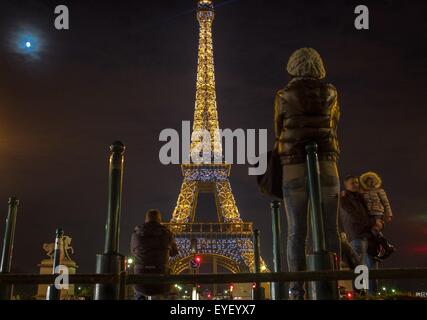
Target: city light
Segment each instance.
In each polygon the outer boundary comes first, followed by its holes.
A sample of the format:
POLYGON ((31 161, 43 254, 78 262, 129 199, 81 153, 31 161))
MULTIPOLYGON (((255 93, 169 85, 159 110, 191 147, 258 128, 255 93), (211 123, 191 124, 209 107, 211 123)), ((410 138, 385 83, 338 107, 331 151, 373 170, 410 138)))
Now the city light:
POLYGON ((192 300, 199 300, 198 297, 199 299, 199 295, 197 291, 197 288, 193 287, 192 292, 192 300))
POLYGON ((128 258, 127 262, 130 266, 131 263, 132 265, 134 261, 133 258, 128 258))

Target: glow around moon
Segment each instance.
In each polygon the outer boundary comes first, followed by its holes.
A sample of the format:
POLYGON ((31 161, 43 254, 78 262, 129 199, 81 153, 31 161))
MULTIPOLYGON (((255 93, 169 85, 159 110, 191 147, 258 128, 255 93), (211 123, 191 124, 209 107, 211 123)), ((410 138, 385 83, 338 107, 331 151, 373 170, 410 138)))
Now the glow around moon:
POLYGON ((22 55, 26 55, 32 57, 38 57, 41 51, 41 42, 40 37, 34 34, 35 33, 25 32, 21 32, 14 36, 15 40, 13 41, 14 51, 22 55))

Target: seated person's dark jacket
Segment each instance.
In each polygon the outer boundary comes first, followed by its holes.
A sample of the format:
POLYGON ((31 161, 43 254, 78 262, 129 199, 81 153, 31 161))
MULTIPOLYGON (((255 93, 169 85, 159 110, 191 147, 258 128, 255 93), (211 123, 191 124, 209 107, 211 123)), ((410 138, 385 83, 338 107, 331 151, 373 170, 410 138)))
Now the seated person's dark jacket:
MULTIPOLYGON (((152 273, 156 273, 165 274, 169 273, 169 269, 168 264, 169 258, 178 254, 178 251, 174 235, 169 229, 157 222, 149 222, 141 226, 137 226, 132 234, 131 243, 131 251, 135 258, 135 274, 152 273)), ((145 295, 152 295, 165 294, 170 291, 170 285, 145 285, 141 286, 136 286, 136 290, 145 295)))
POLYGON ((372 223, 369 217, 368 211, 361 194, 357 192, 344 191, 341 197, 340 202, 340 213, 342 226, 346 234, 349 241, 357 239, 369 238, 372 232, 370 231, 372 223))

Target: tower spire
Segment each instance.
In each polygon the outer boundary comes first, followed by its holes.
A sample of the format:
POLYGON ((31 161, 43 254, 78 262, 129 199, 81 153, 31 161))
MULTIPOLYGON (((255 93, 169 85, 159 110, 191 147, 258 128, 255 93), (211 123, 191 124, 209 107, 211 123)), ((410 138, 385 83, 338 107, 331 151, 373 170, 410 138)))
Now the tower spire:
POLYGON ((212 26, 214 18, 214 8, 212 0, 198 0, 197 17, 199 24, 199 36, 198 59, 195 107, 192 142, 190 152, 192 156, 197 155, 204 155, 206 160, 206 155, 203 148, 209 147, 209 152, 208 159, 222 159, 222 147, 220 139, 216 97, 215 77, 213 51, 212 30, 212 26), (209 133, 204 136, 203 133, 209 133))

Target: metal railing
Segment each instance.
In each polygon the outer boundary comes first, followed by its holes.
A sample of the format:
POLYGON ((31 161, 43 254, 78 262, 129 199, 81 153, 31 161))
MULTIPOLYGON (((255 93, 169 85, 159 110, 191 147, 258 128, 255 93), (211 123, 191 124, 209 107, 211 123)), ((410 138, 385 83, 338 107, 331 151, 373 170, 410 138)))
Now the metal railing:
MULTIPOLYGON (((77 274, 69 275, 69 284, 105 284, 118 283, 123 280, 128 285, 139 284, 191 284, 195 283, 202 284, 227 283, 251 283, 258 282, 265 283, 272 282, 311 281, 352 280, 357 276, 352 270, 342 270, 338 271, 311 271, 268 273, 250 273, 228 274, 189 274, 173 275, 153 274, 137 275, 124 272, 117 274, 77 274)), ((427 279, 427 268, 397 269, 375 269, 369 271, 369 279, 427 279)), ((21 274, 0 274, 0 284, 53 284, 57 275, 21 274)))
MULTIPOLYGON (((117 288, 118 294, 115 299, 123 300, 126 299, 126 289, 127 285, 145 284, 216 284, 241 283, 281 283, 293 281, 326 281, 353 280, 356 276, 353 271, 342 270, 340 271, 312 271, 290 272, 264 273, 217 274, 196 274, 174 275, 150 274, 142 275, 128 274, 125 270, 119 274, 74 274, 68 276, 68 284, 91 284, 97 286, 102 285, 113 286, 117 288)), ((427 279, 427 268, 414 268, 412 269, 389 269, 371 270, 369 273, 369 279, 427 279)), ((21 274, 0 274, 0 286, 7 286, 19 284, 23 285, 46 284, 50 285, 54 283, 57 275, 21 274)))

